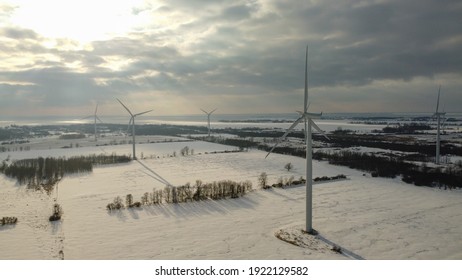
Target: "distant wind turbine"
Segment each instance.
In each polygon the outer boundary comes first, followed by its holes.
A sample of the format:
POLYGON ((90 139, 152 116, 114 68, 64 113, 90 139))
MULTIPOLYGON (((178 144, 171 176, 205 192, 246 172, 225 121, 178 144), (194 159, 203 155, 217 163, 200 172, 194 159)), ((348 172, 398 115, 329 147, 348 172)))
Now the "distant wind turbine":
POLYGON ((87 116, 81 119, 92 118, 94 118, 94 131, 95 143, 97 140, 97 120, 101 122, 102 124, 102 122, 97 115, 98 105, 97 103, 95 110, 94 115, 87 116))
POLYGON ((265 158, 269 156, 271 152, 275 149, 277 145, 281 143, 285 138, 300 122, 305 121, 305 131, 306 153, 306 226, 305 230, 309 233, 314 233, 312 226, 312 166, 312 133, 311 128, 313 127, 317 130, 328 139, 329 139, 321 129, 316 125, 312 119, 317 119, 321 117, 323 113, 311 113, 307 111, 309 106, 308 101, 307 65, 308 63, 308 46, 306 47, 305 68, 305 80, 304 103, 304 112, 297 111, 300 113, 300 117, 288 128, 286 132, 273 147, 268 153, 265 158))
POLYGON ((121 105, 125 108, 130 115, 131 117, 128 126, 132 125, 132 129, 133 145, 133 159, 136 160, 135 145, 135 119, 136 117, 152 111, 153 110, 150 110, 135 114, 132 114, 132 113, 120 100, 116 98, 121 105))
POLYGON ((203 111, 207 116, 208 132, 208 136, 210 139, 210 131, 211 133, 210 124, 210 117, 213 112, 217 110, 218 109, 211 110, 213 111, 208 112, 202 109, 199 110, 203 111))
POLYGON ((437 130, 436 149, 436 153, 435 162, 436 164, 440 164, 440 131, 441 121, 441 117, 444 117, 446 113, 444 112, 439 112, 439 106, 440 94, 441 86, 440 84, 438 91, 438 96, 436 110, 435 114, 432 116, 437 118, 437 130))

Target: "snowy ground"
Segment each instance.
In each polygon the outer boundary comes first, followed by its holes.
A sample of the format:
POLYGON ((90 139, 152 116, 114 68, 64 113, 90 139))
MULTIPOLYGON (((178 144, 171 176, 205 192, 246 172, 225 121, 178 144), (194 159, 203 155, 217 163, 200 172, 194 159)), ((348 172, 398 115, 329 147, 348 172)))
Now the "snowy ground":
MULTIPOLYGON (((278 177, 300 177, 304 172, 304 159, 274 154, 265 160, 265 153, 258 151, 210 154, 205 152, 232 150, 232 147, 202 142, 189 142, 185 144, 195 149, 195 155, 171 157, 167 155, 184 147, 185 142, 137 145, 137 151, 162 156, 129 163, 95 168, 92 173, 66 177, 59 184, 58 191, 51 195, 27 190, 4 176, 0 176, 0 216, 17 216, 17 225, 0 227, 0 259, 58 259, 61 250, 65 259, 344 259, 345 257, 329 250, 299 247, 277 239, 274 234, 282 229, 303 228, 305 209, 305 186, 266 190, 257 189, 257 177, 262 172, 268 173, 270 183, 275 183, 278 177), (137 201, 143 193, 164 186, 152 177, 153 170, 172 184, 182 184, 200 179, 205 182, 226 179, 240 181, 251 180, 256 190, 242 198, 145 207, 108 213, 105 207, 116 196, 131 193, 137 201), (55 196, 64 209, 63 221, 55 223, 47 222, 55 196), (283 167, 289 161, 295 166, 289 173, 283 167)), ((316 184, 314 188, 313 226, 324 237, 366 259, 462 259, 462 192, 415 187, 396 180, 366 177, 358 171, 314 161, 314 176, 348 175, 348 180, 316 184)), ((70 151, 80 154, 93 153, 92 147, 83 148, 41 150, 39 154, 57 156, 63 150, 68 157, 70 151)), ((130 153, 131 145, 104 146, 106 152, 130 153)), ((34 151, 8 153, 12 159, 30 157, 34 151)))

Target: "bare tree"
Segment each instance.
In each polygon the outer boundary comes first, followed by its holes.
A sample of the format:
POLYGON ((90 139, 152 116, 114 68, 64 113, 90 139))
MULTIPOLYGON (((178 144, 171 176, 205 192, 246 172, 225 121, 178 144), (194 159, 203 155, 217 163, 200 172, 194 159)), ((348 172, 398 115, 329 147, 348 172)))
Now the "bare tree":
POLYGON ((258 178, 259 185, 263 188, 266 188, 267 184, 267 178, 268 180, 266 172, 262 172, 258 178))
POLYGON ((126 207, 131 207, 133 204, 133 198, 132 194, 127 194, 126 197, 126 207))

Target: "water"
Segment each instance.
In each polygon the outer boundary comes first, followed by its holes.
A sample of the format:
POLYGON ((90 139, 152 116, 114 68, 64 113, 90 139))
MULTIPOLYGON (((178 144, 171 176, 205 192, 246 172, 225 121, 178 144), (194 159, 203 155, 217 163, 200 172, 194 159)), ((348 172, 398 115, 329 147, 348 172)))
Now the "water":
MULTIPOLYGON (((321 120, 315 121, 323 130, 332 131, 340 127, 343 129, 348 129, 365 132, 383 128, 388 123, 395 123, 398 121, 408 121, 414 118, 420 118, 431 117, 432 113, 325 113, 321 120), (366 125, 365 121, 373 122, 366 125)), ((212 128, 235 128, 254 127, 270 129, 283 129, 288 128, 293 121, 298 118, 298 113, 290 113, 288 114, 213 114, 211 117, 211 124, 212 128)), ((31 126, 40 125, 63 125, 89 123, 94 123, 92 118, 83 119, 80 117, 58 116, 40 116, 36 117, 0 117, 0 127, 12 125, 27 125, 31 126)), ((205 114, 196 114, 194 115, 168 116, 140 116, 136 118, 136 124, 168 124, 173 125, 206 126, 206 118, 205 114)), ((98 116, 104 123, 128 124, 129 117, 125 115, 120 116, 98 116)), ((462 113, 447 113, 446 118, 456 118, 461 124, 462 120, 462 113)), ((302 125, 297 128, 301 129, 302 125)))

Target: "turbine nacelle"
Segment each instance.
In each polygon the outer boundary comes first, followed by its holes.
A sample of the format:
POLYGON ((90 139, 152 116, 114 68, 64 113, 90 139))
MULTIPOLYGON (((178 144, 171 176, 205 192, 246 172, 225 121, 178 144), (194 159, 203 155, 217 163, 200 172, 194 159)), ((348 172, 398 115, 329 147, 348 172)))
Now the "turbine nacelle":
POLYGON ((304 113, 301 111, 295 111, 298 113, 302 116, 306 118, 315 119, 320 119, 322 117, 322 113, 314 113, 304 112, 304 113))

